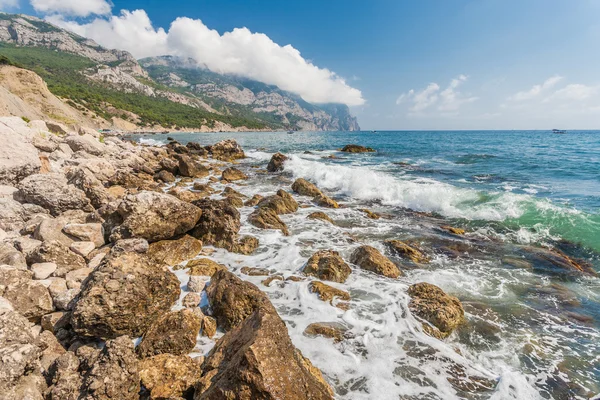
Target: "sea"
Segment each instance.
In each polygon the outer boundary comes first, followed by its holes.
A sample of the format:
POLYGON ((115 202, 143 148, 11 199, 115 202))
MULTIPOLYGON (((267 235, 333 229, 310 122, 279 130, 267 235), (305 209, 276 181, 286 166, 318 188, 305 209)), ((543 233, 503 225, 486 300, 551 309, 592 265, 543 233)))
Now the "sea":
MULTIPOLYGON (((546 131, 389 131, 381 132, 333 132, 187 133, 163 135, 135 135, 131 138, 143 144, 166 144, 168 136, 183 144, 192 141, 208 145, 224 139, 236 139, 248 156, 238 164, 251 178, 233 187, 246 196, 274 194, 280 188, 288 190, 296 177, 308 179, 343 206, 338 209, 320 209, 308 197, 296 196, 301 205, 297 213, 281 216, 290 229, 290 236, 244 224, 241 233, 258 237, 261 245, 255 254, 246 257, 218 249, 210 256, 267 293, 286 323, 293 342, 322 372, 340 399, 587 399, 600 394, 600 279, 592 274, 600 271, 600 131, 571 131, 562 135, 546 131), (299 275, 309 256, 321 249, 337 250, 348 261, 353 250, 363 243, 378 248, 400 266, 405 274, 397 279, 386 278, 355 268, 345 284, 331 284, 352 294, 348 311, 321 301, 308 290, 308 281, 262 284, 263 277, 246 276, 239 271, 244 266, 267 268, 274 274, 299 275), (421 322, 409 312, 408 286, 420 282, 433 283, 462 301, 468 322, 444 341, 425 335, 421 322), (430 257, 430 263, 415 265, 393 255, 383 243, 390 238, 414 243, 430 257), (305 327, 314 322, 334 323, 346 330, 344 341, 304 335, 305 327), (283 172, 269 175, 263 170, 276 151, 289 156, 283 172), (566 255, 592 272, 586 275, 552 262, 556 254, 566 255), (349 154, 338 151, 348 143, 374 148, 373 153, 349 154), (334 225, 306 218, 313 211, 324 211, 335 221, 334 225), (454 235, 439 227, 447 225, 465 229, 466 235, 454 235), (381 215, 381 219, 369 219, 361 209, 368 209, 381 215)), ((197 351, 207 353, 213 342, 200 339, 197 351)), ((244 222, 253 209, 245 206, 240 211, 244 222)))

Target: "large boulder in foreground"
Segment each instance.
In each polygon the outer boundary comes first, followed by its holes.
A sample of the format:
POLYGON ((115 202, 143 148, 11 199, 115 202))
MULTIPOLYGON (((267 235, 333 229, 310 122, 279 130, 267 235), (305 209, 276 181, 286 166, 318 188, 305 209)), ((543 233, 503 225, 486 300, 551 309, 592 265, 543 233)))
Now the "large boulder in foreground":
POLYGON ((209 147, 208 148, 209 152, 213 158, 224 161, 231 161, 245 158, 245 154, 243 150, 239 144, 235 140, 229 139, 217 143, 209 147))
POLYGON ((143 358, 150 357, 155 355, 167 353, 175 355, 182 355, 190 353, 196 345, 196 339, 201 327, 201 320, 198 315, 188 309, 184 309, 178 311, 170 312, 165 314, 156 320, 144 334, 142 340, 137 349, 138 354, 143 358))
POLYGON ((227 249, 232 249, 235 245, 240 227, 240 214, 237 209, 225 200, 202 199, 192 203, 201 210, 202 214, 192 232, 191 235, 200 240, 205 244, 227 249))
POLYGON ((93 211, 90 201, 84 192, 73 185, 69 184, 65 176, 58 173, 49 173, 47 174, 37 174, 31 175, 21 181, 18 187, 19 189, 14 197, 19 201, 38 205, 50 211, 52 215, 56 216, 67 210, 76 210, 93 211))
POLYGON ((175 265, 187 260, 192 259, 199 254, 202 249, 202 242, 189 235, 185 235, 177 240, 165 240, 149 244, 148 255, 159 262, 169 265, 175 265))
POLYGON ((411 298, 409 308, 413 314, 427 322, 422 325, 425 332, 434 337, 441 339, 446 337, 457 327, 465 321, 464 312, 462 305, 456 297, 448 295, 440 288, 434 285, 425 282, 415 284, 409 287, 408 293, 411 298))
POLYGON ((351 270, 347 263, 341 257, 338 252, 330 250, 322 250, 315 253, 308 261, 303 271, 307 275, 314 276, 322 280, 327 280, 341 283, 345 282, 351 272, 351 270))
POLYGON ((254 312, 257 308, 266 308, 275 313, 275 311, 265 293, 260 290, 253 284, 242 280, 233 274, 225 270, 218 270, 212 277, 211 282, 206 291, 212 311, 212 315, 216 318, 218 326, 224 330, 227 331, 238 325, 254 312))
POLYGON ((38 173, 41 167, 41 163, 38 154, 38 150, 21 135, 2 121, 0 121, 0 139, 2 143, 0 147, 0 184, 7 184, 12 185, 16 184, 27 176, 38 173))
POLYGON ((248 222, 254 226, 263 229, 273 229, 280 230, 285 236, 289 235, 289 231, 287 226, 279 217, 277 213, 273 210, 269 208, 257 208, 248 218, 248 222))
POLYGON ((229 399, 249 400, 254 399, 309 400, 333 399, 333 391, 322 376, 320 371, 294 347, 288 335, 287 328, 276 312, 263 308, 257 308, 247 319, 220 339, 208 356, 203 365, 203 375, 196 388, 194 400, 206 400, 229 399))
POLYGON ((75 331, 80 335, 104 338, 114 338, 122 335, 141 336, 153 322, 172 307, 180 296, 180 283, 176 276, 165 267, 157 263, 145 255, 137 253, 125 253, 115 257, 110 257, 94 271, 83 285, 79 299, 72 312, 71 323, 75 331))
POLYGON ((119 205, 117 212, 123 218, 123 223, 113 233, 112 239, 138 237, 146 239, 150 242, 169 239, 189 231, 194 227, 202 214, 202 210, 192 204, 184 202, 168 194, 147 191, 143 191, 135 195, 127 195, 119 205))
POLYGON ((269 162, 267 167, 267 171, 272 172, 274 172, 283 171, 284 167, 284 163, 288 160, 288 157, 283 154, 278 152, 278 153, 274 154, 269 162))
POLYGON ((396 278, 403 274, 396 265, 390 260, 373 247, 365 245, 356 249, 351 256, 350 261, 365 270, 373 272, 379 275, 382 275, 391 278, 396 278))

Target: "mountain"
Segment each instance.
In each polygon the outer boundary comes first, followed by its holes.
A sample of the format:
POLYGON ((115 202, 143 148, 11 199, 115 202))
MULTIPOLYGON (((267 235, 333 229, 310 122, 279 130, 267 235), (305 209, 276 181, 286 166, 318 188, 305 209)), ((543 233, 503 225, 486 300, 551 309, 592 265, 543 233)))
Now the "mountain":
POLYGON ((237 76, 218 74, 199 66, 194 60, 167 56, 136 60, 129 52, 106 49, 94 42, 35 17, 0 13, 0 54, 12 63, 34 71, 46 81, 51 92, 99 124, 107 123, 120 129, 134 129, 140 127, 147 129, 229 130, 360 130, 359 125, 345 104, 311 104, 294 94, 282 90, 277 87, 237 76))

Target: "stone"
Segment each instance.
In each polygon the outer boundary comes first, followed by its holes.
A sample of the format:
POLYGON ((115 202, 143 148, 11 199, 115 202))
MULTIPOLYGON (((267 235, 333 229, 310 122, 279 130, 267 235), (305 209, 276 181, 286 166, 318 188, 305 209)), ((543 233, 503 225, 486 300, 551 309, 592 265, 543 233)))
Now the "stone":
POLYGON ((140 357, 144 358, 166 353, 177 355, 182 355, 190 353, 196 345, 196 340, 201 328, 201 319, 192 311, 188 309, 182 309, 182 310, 170 312, 165 314, 156 320, 144 334, 140 343, 137 348, 137 352, 140 357))
POLYGON ((21 181, 18 187, 19 191, 15 195, 17 200, 38 205, 50 211, 51 214, 55 216, 67 210, 79 210, 92 211, 93 208, 84 192, 72 185, 68 184, 67 180, 64 175, 56 173, 50 173, 46 174, 37 174, 31 175, 21 181))
POLYGON ((104 236, 104 232, 102 224, 98 223, 87 223, 85 224, 68 224, 64 226, 63 230, 65 233, 78 239, 81 241, 86 241, 95 243, 95 247, 102 247, 105 243, 104 236))
POLYGON ((204 316, 202 323, 202 335, 211 338, 216 334, 217 328, 217 322, 215 318, 208 316, 204 316))
POLYGON ((65 136, 73 134, 73 131, 67 127, 67 126, 61 123, 52 121, 45 121, 48 131, 49 131, 60 136, 65 136))
POLYGON ((280 219, 278 215, 274 210, 267 208, 257 208, 248 218, 248 222, 254 226, 263 229, 276 229, 280 230, 285 236, 289 235, 289 231, 286 224, 280 219))
POLYGON ((257 238, 250 236, 242 236, 234 245, 230 250, 235 253, 246 255, 250 255, 254 253, 259 246, 259 241, 257 238))
POLYGON ((206 167, 188 155, 182 154, 178 154, 176 158, 178 159, 178 168, 180 176, 195 178, 202 178, 208 176, 210 173, 207 167, 206 167))
POLYGON ((442 229, 456 235, 463 235, 465 234, 465 230, 461 228, 457 228, 455 227, 445 225, 440 227, 442 229))
POLYGON ((306 217, 310 219, 321 220, 326 221, 332 224, 336 224, 334 222, 326 213, 322 212, 313 212, 306 217))
POLYGON ((70 312, 62 311, 57 311, 44 315, 41 319, 41 326, 43 330, 47 330, 55 334, 61 329, 66 328, 70 323, 70 312))
POLYGON ((73 310, 71 321, 73 328, 79 335, 103 338, 114 338, 125 334, 134 337, 140 336, 156 319, 169 310, 179 298, 180 290, 180 283, 176 276, 165 267, 158 264, 145 255, 137 253, 124 253, 124 254, 106 259, 83 284, 79 298, 73 310))
POLYGON ((149 249, 149 244, 146 239, 138 238, 132 238, 130 239, 122 239, 115 242, 111 250, 111 254, 123 253, 134 252, 142 254, 146 253, 149 249))
POLYGON ((156 178, 164 183, 172 183, 176 181, 176 177, 170 172, 166 170, 161 170, 156 176, 156 178))
POLYGON ((116 239, 136 237, 143 238, 150 242, 168 239, 187 232, 195 226, 202 214, 202 210, 192 204, 184 202, 170 195, 155 192, 143 191, 135 195, 127 195, 119 205, 117 212, 123 218, 123 223, 118 229, 118 235, 111 236, 111 240, 116 239))
POLYGON ((231 182, 235 181, 248 179, 248 176, 238 169, 234 167, 229 167, 222 172, 222 179, 231 182))
POLYGON ((371 148, 358 145, 354 144, 350 144, 345 146, 341 149, 342 152, 353 153, 358 153, 375 152, 375 150, 371 148))
POLYGON ((270 172, 276 172, 283 171, 284 167, 284 163, 288 160, 288 157, 283 154, 278 152, 272 156, 267 167, 267 171, 270 172))
POLYGON ((178 161, 174 160, 170 158, 163 158, 162 160, 161 158, 159 165, 166 171, 173 175, 178 175, 179 171, 178 170, 178 161))
POLYGON ((63 276, 68 272, 77 269, 86 267, 85 259, 81 256, 69 250, 69 248, 56 241, 51 241, 49 242, 45 242, 31 253, 27 258, 29 264, 52 262, 57 265, 57 269, 54 274, 56 276, 63 276))
POLYGON ((76 297, 80 292, 80 288, 72 288, 59 293, 52 297, 53 303, 57 310, 70 311, 74 305, 73 302, 76 297))
POLYGON ((254 312, 258 308, 264 307, 274 312, 274 308, 264 293, 250 282, 243 281, 228 271, 220 270, 213 275, 211 282, 206 291, 207 295, 212 311, 212 315, 217 321, 217 325, 226 332, 238 325, 254 312))
POLYGON ((66 352, 57 358, 52 366, 51 384, 46 393, 46 398, 53 400, 65 399, 66 400, 75 400, 80 398, 81 392, 80 394, 82 379, 78 370, 80 366, 79 358, 72 352, 66 352))
POLYGON ((263 196, 258 194, 255 194, 254 196, 245 202, 244 201, 244 206, 251 207, 253 207, 257 205, 263 198, 263 196))
POLYGON ((143 359, 139 361, 139 373, 142 385, 148 390, 150 399, 167 399, 188 398, 193 393, 194 387, 201 375, 201 365, 187 356, 177 356, 169 354, 162 354, 155 356, 143 359))
POLYGON ((16 268, 23 269, 27 269, 27 264, 25 256, 12 245, 5 242, 0 244, 0 265, 7 265, 12 266, 16 268))
POLYGON ((358 265, 360 268, 389 278, 398 278, 402 273, 394 263, 373 247, 364 245, 358 248, 352 253, 350 261, 354 264, 358 265))
POLYGON ((295 213, 298 209, 298 204, 294 198, 290 194, 283 190, 279 190, 276 195, 266 197, 258 203, 258 207, 260 208, 273 210, 277 215, 284 214, 295 213))
POLYGON ((94 174, 89 170, 85 168, 75 167, 76 168, 69 169, 66 174, 68 181, 68 183, 83 191, 91 203, 94 208, 99 208, 107 204, 111 201, 118 197, 112 194, 94 174))
POLYGON ((199 293, 203 291, 206 285, 206 280, 201 276, 195 275, 191 275, 188 280, 187 287, 188 291, 193 292, 199 293))
POLYGON ((406 258, 417 264, 425 263, 429 262, 429 258, 419 249, 404 242, 397 240, 387 240, 385 243, 391 250, 401 257, 406 258))
POLYGON ((317 196, 322 195, 322 192, 313 184, 303 178, 298 178, 292 185, 292 189, 294 192, 304 196, 316 197, 317 196))
POLYGON ((89 267, 87 268, 81 268, 76 270, 70 271, 70 272, 66 274, 65 279, 69 285, 70 282, 81 283, 92 273, 94 269, 89 267))
POLYGON ((328 196, 323 194, 314 197, 313 200, 318 206, 328 208, 332 208, 336 209, 339 208, 339 204, 328 196))
POLYGON ((15 185, 26 177, 39 172, 41 165, 38 155, 38 150, 22 136, 6 124, 0 121, 0 138, 2 145, 0 148, 0 184, 15 185))
POLYGON ((42 151, 49 153, 53 152, 58 149, 58 143, 55 142, 47 139, 41 136, 35 136, 32 141, 31 144, 39 150, 42 151))
POLYGON ((366 214, 367 218, 375 220, 377 220, 381 218, 381 215, 374 212, 368 209, 360 209, 358 210, 366 214))
POLYGON ((73 252, 85 258, 86 257, 93 251, 95 250, 96 246, 94 242, 88 241, 85 241, 81 242, 76 242, 72 243, 69 249, 73 252))
POLYGON ((321 301, 329 302, 332 306, 337 304, 334 304, 334 299, 340 299, 338 300, 348 301, 351 299, 349 293, 340 289, 335 288, 331 286, 318 281, 314 281, 309 284, 309 291, 312 293, 316 293, 321 301))
POLYGON ((207 276, 211 277, 218 271, 222 269, 227 270, 225 266, 207 258, 202 258, 189 261, 186 265, 185 268, 189 269, 188 274, 194 276, 207 276))
POLYGON ((34 279, 38 280, 42 280, 46 279, 52 275, 56 271, 57 267, 56 263, 50 262, 45 263, 38 263, 31 265, 30 269, 33 273, 34 279))
POLYGON ((203 363, 203 373, 194 396, 194 400, 215 399, 237 399, 241 400, 262 399, 316 400, 333 399, 333 391, 323 378, 320 371, 294 347, 289 337, 287 327, 275 311, 264 308, 257 308, 248 318, 223 336, 216 344, 203 363))
POLYGON ((54 311, 53 301, 47 288, 40 281, 26 280, 20 280, 12 284, 7 285, 1 294, 5 299, 9 301, 16 311, 32 322, 39 322, 42 316, 54 311))
POLYGON ((351 272, 351 270, 347 263, 341 257, 338 252, 330 250, 323 250, 317 252, 311 256, 303 270, 304 274, 313 276, 323 280, 325 280, 342 283, 346 281, 351 272))
POLYGON ((159 184, 155 182, 152 175, 145 173, 134 173, 127 171, 117 171, 114 175, 109 178, 108 183, 111 187, 108 188, 109 193, 115 197, 120 197, 119 195, 124 189, 143 190, 151 191, 152 190, 156 190, 159 186, 159 184), (113 189, 114 185, 120 188, 118 189, 113 189))
POLYGON ((65 141, 74 152, 83 151, 89 154, 100 156, 106 153, 108 148, 96 138, 88 134, 83 135, 72 135, 67 137, 65 141))
POLYGON ((326 322, 320 323, 312 323, 308 325, 304 332, 304 335, 312 337, 321 336, 334 339, 334 342, 340 342, 344 339, 344 335, 347 329, 342 325, 338 323, 326 322))
POLYGON ((190 189, 175 186, 168 190, 167 194, 174 196, 180 200, 185 202, 192 203, 195 201, 203 199, 207 197, 207 193, 201 193, 188 190, 190 189))
POLYGON ((33 237, 38 240, 43 242, 46 241, 57 241, 64 245, 68 247, 74 242, 73 238, 66 235, 62 230, 66 223, 64 219, 60 218, 44 218, 35 229, 33 233, 33 237))
POLYGON ((235 245, 237 241, 237 236, 240 229, 240 214, 235 207, 222 200, 203 199, 192 203, 202 210, 202 214, 193 230, 190 234, 204 243, 202 244, 228 249, 232 249, 235 245))
POLYGON ((175 265, 195 257, 199 254, 202 249, 202 242, 189 235, 185 235, 179 239, 173 240, 165 240, 153 243, 149 245, 148 255, 153 258, 158 262, 170 265, 175 265))
POLYGON ((82 392, 87 393, 86 399, 95 400, 107 400, 111 399, 128 400, 139 400, 140 380, 138 369, 138 361, 135 355, 133 343, 131 339, 126 336, 122 336, 112 340, 107 341, 98 358, 90 370, 84 377, 82 387, 82 392))
POLYGON ((426 321, 423 326, 425 332, 434 337, 441 339, 447 337, 455 329, 465 321, 464 312, 462 305, 458 299, 445 293, 442 289, 434 285, 425 282, 415 284, 409 287, 408 293, 411 298, 409 305, 410 311, 416 316, 426 321))
POLYGON ((211 154, 213 158, 224 161, 232 161, 245 158, 244 152, 239 144, 235 140, 229 139, 217 143, 213 145, 208 148, 209 153, 211 154))
POLYGON ((11 198, 0 198, 0 209, 3 211, 0 214, 0 229, 7 231, 19 231, 24 227, 25 223, 25 212, 23 205, 11 198))
POLYGON ((268 269, 264 268, 250 267, 246 266, 241 268, 240 272, 243 274, 250 276, 266 276, 270 275, 270 271, 268 269))
POLYGON ((191 292, 192 293, 187 293, 182 300, 182 306, 186 308, 195 308, 199 306, 201 300, 201 296, 199 293, 191 292))
POLYGON ((39 347, 42 353, 40 361, 41 367, 43 372, 48 373, 51 366, 57 358, 66 353, 66 351, 51 331, 45 330, 40 333, 36 339, 36 343, 39 347))

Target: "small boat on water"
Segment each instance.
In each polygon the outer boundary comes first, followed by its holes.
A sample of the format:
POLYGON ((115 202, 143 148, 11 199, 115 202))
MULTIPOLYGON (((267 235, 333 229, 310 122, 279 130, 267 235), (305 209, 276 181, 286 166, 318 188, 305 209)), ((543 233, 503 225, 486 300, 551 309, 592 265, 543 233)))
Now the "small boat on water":
POLYGON ((553 129, 552 132, 556 134, 566 134, 566 130, 557 129, 553 129))

